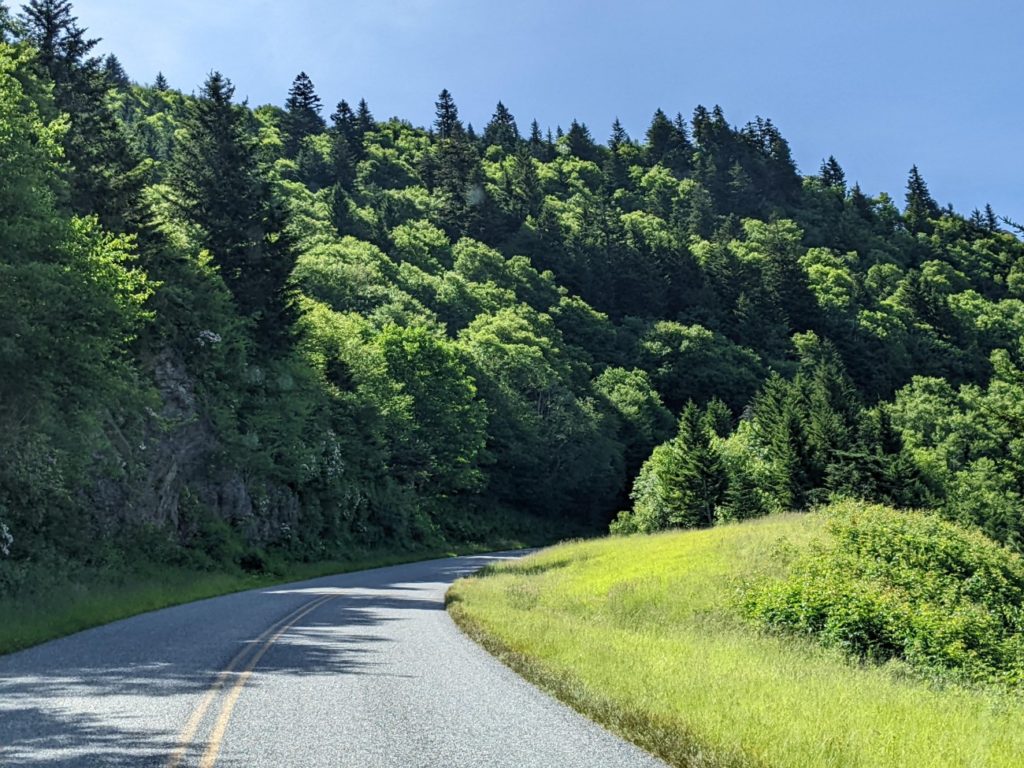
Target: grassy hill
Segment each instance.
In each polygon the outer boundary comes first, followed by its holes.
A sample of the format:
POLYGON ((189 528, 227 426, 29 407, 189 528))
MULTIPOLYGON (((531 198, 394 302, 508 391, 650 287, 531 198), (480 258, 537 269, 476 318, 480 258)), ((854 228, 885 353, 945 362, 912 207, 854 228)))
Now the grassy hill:
POLYGON ((828 514, 778 516, 704 530, 564 544, 456 584, 449 595, 449 610, 462 627, 519 672, 579 710, 677 766, 917 766, 1018 766, 1024 763, 1024 699, 1010 687, 962 683, 923 673, 900 658, 882 664, 853 659, 839 647, 825 647, 811 635, 769 631, 744 616, 752 585, 779 583, 792 569, 796 553, 812 551, 828 537, 828 514))

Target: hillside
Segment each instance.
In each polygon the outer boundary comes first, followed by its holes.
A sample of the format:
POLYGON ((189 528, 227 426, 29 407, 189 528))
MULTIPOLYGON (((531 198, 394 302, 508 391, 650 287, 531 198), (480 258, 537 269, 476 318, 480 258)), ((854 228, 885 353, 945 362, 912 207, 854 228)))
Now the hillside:
POLYGON ((911 169, 903 201, 851 184, 835 157, 801 173, 778 126, 762 117, 734 126, 718 107, 697 107, 689 118, 657 108, 644 135, 632 138, 616 122, 607 141, 578 120, 564 129, 520 120, 502 103, 479 134, 461 120, 452 94, 441 91, 430 127, 378 116, 355 93, 325 102, 304 73, 276 106, 239 104, 229 77, 214 71, 204 84, 132 81, 115 56, 102 57, 67 1, 31 0, 19 15, 0 9, 0 202, 0 596, 25 602, 105 574, 130 580, 142 567, 270 576, 294 564, 558 538, 607 530, 638 531, 714 524, 851 496, 902 506, 929 507, 1017 548, 1023 531, 1024 466, 1018 436, 1023 421, 1024 245, 993 210, 958 213, 934 200, 919 169, 911 169))
MULTIPOLYGON (((865 537, 882 525, 896 531, 909 516, 915 535, 932 528, 927 516, 846 505, 821 514, 776 516, 712 529, 565 544, 457 583, 449 594, 449 611, 464 629, 521 674, 581 711, 676 766, 925 767, 1020 765, 1024 745, 1018 725, 1024 710, 1019 694, 1002 687, 958 683, 948 670, 938 676, 903 657, 879 663, 847 652, 871 632, 873 617, 863 596, 892 593, 892 586, 875 593, 862 575, 855 592, 833 592, 836 642, 822 646, 804 626, 792 633, 770 630, 745 615, 743 604, 778 583, 809 585, 803 570, 789 583, 794 557, 827 540, 826 523, 829 517, 865 537)), ((969 610, 944 601, 946 624, 927 611, 932 604, 920 600, 914 607, 934 648, 954 649, 954 638, 970 647, 978 625, 962 623, 969 610)), ((978 583, 985 570, 964 553, 989 550, 951 527, 923 551, 962 569, 956 580, 978 583), (974 542, 956 555, 957 543, 974 542)), ((935 563, 912 570, 915 588, 940 579, 935 563)), ((1024 585, 1024 567, 1016 556, 996 555, 1015 572, 1017 589, 1024 585)), ((886 541, 909 543, 915 550, 913 537, 887 536, 886 541)), ((829 572, 831 590, 844 576, 829 572)), ((1017 623, 1013 641, 1019 647, 1022 625, 1017 623)), ((900 622, 892 605, 885 621, 900 622)))

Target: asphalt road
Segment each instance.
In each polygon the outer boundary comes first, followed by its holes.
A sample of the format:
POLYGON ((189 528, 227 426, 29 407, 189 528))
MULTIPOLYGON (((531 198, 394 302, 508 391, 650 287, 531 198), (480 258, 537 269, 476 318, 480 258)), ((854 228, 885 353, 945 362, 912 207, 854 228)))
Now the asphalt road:
POLYGON ((444 610, 443 595, 452 581, 508 554, 441 560, 373 570, 241 593, 150 613, 88 631, 0 659, 0 766, 79 766, 295 768, 502 768, 652 768, 663 764, 583 718, 520 679, 459 632, 444 610))

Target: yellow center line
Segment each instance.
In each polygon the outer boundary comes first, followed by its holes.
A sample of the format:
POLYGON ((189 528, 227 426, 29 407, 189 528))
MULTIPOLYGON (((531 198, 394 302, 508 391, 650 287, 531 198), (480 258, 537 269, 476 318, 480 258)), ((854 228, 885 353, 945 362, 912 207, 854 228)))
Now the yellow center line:
MULTIPOLYGON (((283 624, 288 622, 293 623, 314 608, 333 598, 335 596, 326 596, 304 604, 273 624, 254 640, 239 651, 218 676, 180 733, 177 742, 177 746, 166 764, 166 768, 179 768, 194 737, 205 715, 230 676, 247 655, 283 624)), ((265 648, 257 652, 257 659, 265 653, 265 648)), ((289 623, 285 630, 292 625, 289 623)))
POLYGON ((274 635, 262 645, 243 670, 237 677, 233 686, 226 697, 214 726, 205 752, 198 768, 213 768, 218 757, 231 716, 243 689, 254 669, 264 655, 277 640, 296 623, 305 616, 336 596, 332 595, 316 602, 289 620, 285 625, 280 627, 274 635))

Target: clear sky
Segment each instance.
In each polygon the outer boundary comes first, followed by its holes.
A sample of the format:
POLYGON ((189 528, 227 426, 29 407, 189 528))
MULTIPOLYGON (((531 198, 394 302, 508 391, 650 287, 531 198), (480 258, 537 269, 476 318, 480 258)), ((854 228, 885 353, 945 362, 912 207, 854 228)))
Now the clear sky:
POLYGON ((739 125, 758 115, 772 118, 789 141, 802 172, 811 173, 830 152, 869 193, 888 191, 901 201, 908 168, 917 163, 937 200, 967 212, 990 201, 998 213, 1024 220, 1024 2, 1020 0, 690 0, 504 0, 80 0, 74 4, 81 23, 104 40, 101 49, 116 52, 133 79, 149 83, 161 69, 174 87, 193 92, 211 69, 222 70, 252 104, 282 103, 294 75, 305 69, 326 104, 365 97, 377 117, 397 115, 422 126, 432 121, 434 97, 445 86, 453 93, 463 118, 481 129, 499 98, 512 110, 523 130, 535 116, 543 126, 567 125, 574 117, 587 123, 596 137, 604 141, 616 115, 632 135, 641 137, 656 107, 690 116, 696 104, 721 105, 730 121, 739 125))

